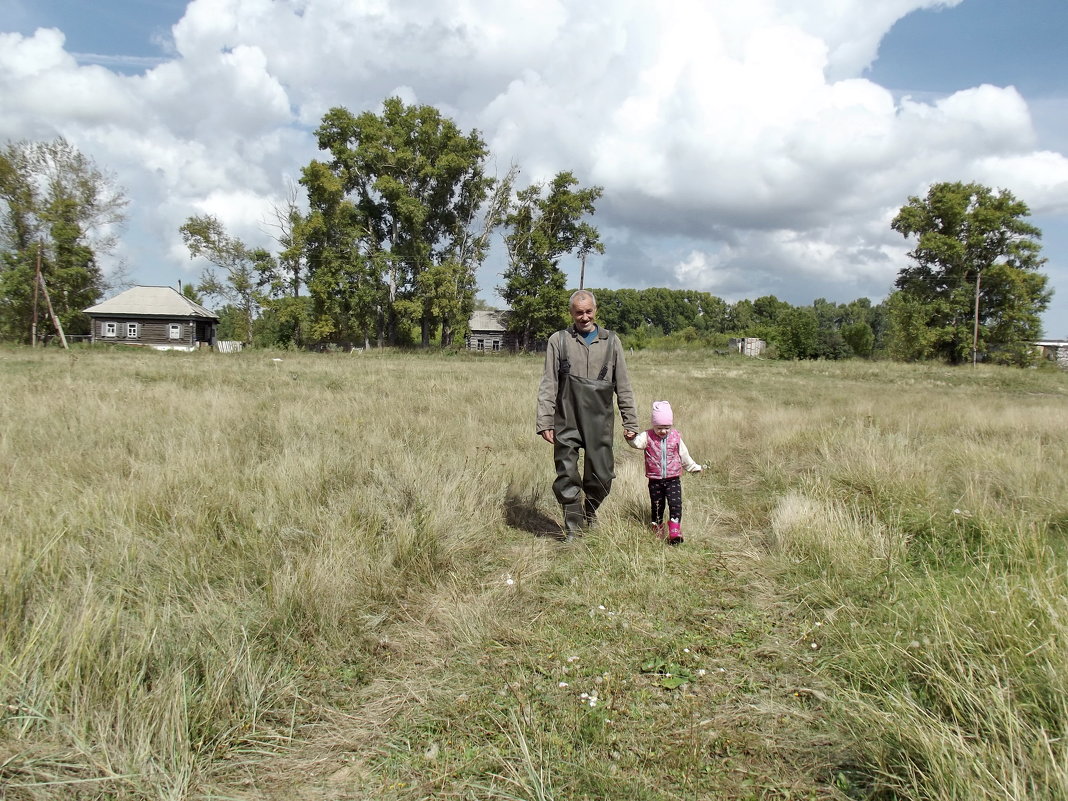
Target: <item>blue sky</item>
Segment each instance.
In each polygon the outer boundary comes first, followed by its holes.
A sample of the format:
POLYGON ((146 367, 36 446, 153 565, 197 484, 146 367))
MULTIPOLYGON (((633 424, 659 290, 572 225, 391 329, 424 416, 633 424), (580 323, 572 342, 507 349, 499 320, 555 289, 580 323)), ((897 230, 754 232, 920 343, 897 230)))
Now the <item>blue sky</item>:
MULTIPOLYGON (((437 105, 466 128, 480 129, 504 168, 514 160, 533 181, 565 168, 606 189, 596 219, 608 251, 587 265, 588 286, 690 286, 732 300, 770 294, 800 305, 821 296, 841 303, 864 295, 879 300, 889 291, 908 245, 886 225, 895 208, 936 180, 971 180, 1008 189, 1029 203, 1041 230, 1055 297, 1044 319, 1047 337, 1068 338, 1068 52, 1068 3, 1063 0, 886 0, 772 0, 752 8, 726 0, 667 0, 652 11, 642 0, 559 0, 530 5, 479 0, 395 0, 380 4, 325 0, 158 0, 128 1, 0 0, 0 111, 0 139, 66 137, 116 175, 131 199, 130 219, 118 256, 140 284, 194 280, 201 265, 188 260, 176 228, 191 214, 215 213, 237 234, 258 245, 270 239, 270 205, 279 203, 316 149, 310 133, 327 107, 374 108, 386 95, 437 105)), ((482 294, 490 300, 502 266, 496 262, 479 273, 482 294)))

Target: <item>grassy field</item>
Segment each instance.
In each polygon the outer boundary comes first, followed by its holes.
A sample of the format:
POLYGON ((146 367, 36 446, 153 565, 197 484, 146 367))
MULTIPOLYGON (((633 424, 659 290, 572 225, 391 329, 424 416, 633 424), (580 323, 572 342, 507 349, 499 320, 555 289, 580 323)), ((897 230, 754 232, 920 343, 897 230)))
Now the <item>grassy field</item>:
POLYGON ((235 355, 5 349, 0 358, 0 799, 638 799, 1064 799, 1068 793, 1068 373, 867 363, 792 363, 643 352, 628 357, 643 420, 653 399, 668 398, 692 454, 709 469, 684 478, 686 545, 669 550, 649 535, 640 455, 618 444, 616 483, 598 528, 573 546, 557 541, 551 451, 531 430, 540 359, 366 352, 358 355, 247 352, 235 355))

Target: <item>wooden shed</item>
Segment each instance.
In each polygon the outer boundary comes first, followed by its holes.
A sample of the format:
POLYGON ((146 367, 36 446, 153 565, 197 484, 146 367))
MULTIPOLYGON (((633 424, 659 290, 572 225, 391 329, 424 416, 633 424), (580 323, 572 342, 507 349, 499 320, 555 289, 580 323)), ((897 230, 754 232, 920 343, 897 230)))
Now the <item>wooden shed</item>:
POLYGON ((91 318, 91 342, 96 343, 114 343, 142 346, 162 350, 180 350, 191 351, 203 346, 214 346, 219 317, 169 286, 136 286, 83 311, 91 318))
POLYGON ((1043 358, 1054 362, 1063 369, 1068 369, 1068 340, 1043 340, 1030 343, 1040 354, 1043 358))
POLYGON ((728 340, 728 347, 743 355, 750 357, 758 357, 762 355, 766 348, 766 342, 762 339, 750 337, 744 338, 732 338, 728 340))
POLYGON ((474 312, 469 322, 469 332, 466 338, 467 349, 476 352, 497 352, 507 350, 514 350, 516 343, 514 334, 507 331, 507 311, 491 310, 480 310, 474 312))

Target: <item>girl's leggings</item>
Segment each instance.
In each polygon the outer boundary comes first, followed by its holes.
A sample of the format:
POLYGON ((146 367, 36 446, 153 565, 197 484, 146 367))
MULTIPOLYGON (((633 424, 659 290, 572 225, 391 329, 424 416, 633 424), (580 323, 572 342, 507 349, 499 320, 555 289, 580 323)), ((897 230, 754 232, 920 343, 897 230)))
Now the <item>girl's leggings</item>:
POLYGON ((670 520, 681 522, 682 510, 682 494, 680 476, 664 479, 649 479, 648 484, 652 510, 652 522, 658 524, 663 522, 663 517, 665 502, 668 507, 670 520))

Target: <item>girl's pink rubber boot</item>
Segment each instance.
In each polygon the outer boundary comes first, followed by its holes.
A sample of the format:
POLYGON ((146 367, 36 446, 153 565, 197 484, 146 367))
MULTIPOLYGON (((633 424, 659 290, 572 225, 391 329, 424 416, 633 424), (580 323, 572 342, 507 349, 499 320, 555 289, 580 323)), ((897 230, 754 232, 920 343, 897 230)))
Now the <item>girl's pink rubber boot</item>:
POLYGON ((684 539, 681 532, 681 523, 674 521, 668 521, 668 545, 677 545, 683 543, 684 539))

